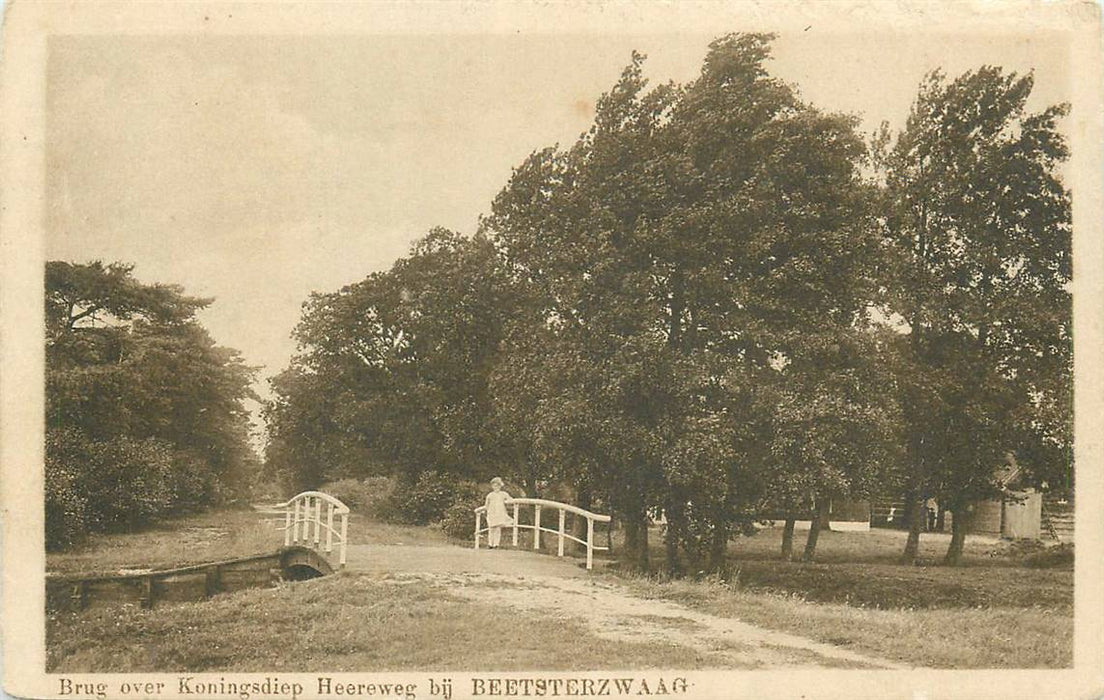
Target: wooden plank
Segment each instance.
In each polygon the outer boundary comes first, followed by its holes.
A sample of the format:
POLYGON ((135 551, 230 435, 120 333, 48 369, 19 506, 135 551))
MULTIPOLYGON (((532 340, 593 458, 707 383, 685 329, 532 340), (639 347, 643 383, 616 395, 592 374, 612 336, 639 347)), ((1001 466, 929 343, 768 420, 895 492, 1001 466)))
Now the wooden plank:
POLYGON ((315 517, 315 531, 314 544, 317 549, 321 539, 322 515, 322 499, 317 497, 316 501, 317 501, 315 517))
POLYGON ((560 557, 564 556, 564 545, 565 523, 566 511, 562 509, 559 509, 559 519, 558 542, 558 556, 560 557))
POLYGON ((334 513, 335 507, 331 502, 327 509, 327 527, 325 551, 328 553, 332 552, 333 531, 334 521, 334 513))
POLYGON ((512 543, 515 548, 518 546, 519 526, 519 504, 515 502, 513 505, 513 516, 512 539, 512 543))
POLYGON ((145 577, 143 581, 143 592, 141 604, 142 608, 152 609, 154 606, 154 597, 153 576, 151 575, 145 577))
POLYGON ((539 550, 541 543, 540 525, 541 521, 541 506, 536 503, 534 510, 534 525, 533 548, 535 550, 539 550))
POLYGON ((341 517, 340 553, 339 562, 342 569, 346 565, 347 549, 347 537, 348 513, 342 513, 340 517, 341 517))
POLYGON ((296 500, 294 504, 294 513, 293 528, 292 543, 299 543, 300 521, 300 510, 301 500, 296 500))
POLYGON ((594 546, 593 548, 594 536, 594 520, 590 518, 587 518, 587 562, 586 567, 588 570, 592 569, 594 546))
POLYGON ((291 534, 292 512, 291 507, 285 507, 285 517, 284 540, 284 545, 288 547, 291 543, 291 534))
POLYGON ((221 590, 221 567, 216 565, 207 569, 205 580, 205 597, 209 598, 217 593, 221 590))

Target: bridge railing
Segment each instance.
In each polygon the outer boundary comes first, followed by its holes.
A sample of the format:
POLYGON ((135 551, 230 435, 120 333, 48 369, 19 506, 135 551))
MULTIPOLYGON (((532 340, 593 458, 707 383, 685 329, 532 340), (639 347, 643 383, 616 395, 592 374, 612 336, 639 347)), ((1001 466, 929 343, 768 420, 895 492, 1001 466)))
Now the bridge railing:
POLYGON ((327 553, 332 553, 336 542, 339 549, 339 563, 342 568, 346 565, 346 551, 349 508, 339 500, 327 494, 316 491, 307 491, 294 496, 281 506, 285 512, 285 546, 296 544, 321 549, 327 553), (325 530, 325 539, 323 544, 322 535, 325 530))
MULTIPOLYGON (((532 498, 515 498, 506 501, 506 505, 512 506, 512 535, 512 545, 518 547, 519 530, 526 529, 533 531, 533 549, 538 550, 541 546, 541 532, 555 534, 558 538, 558 556, 564 556, 565 540, 571 540, 586 547, 586 569, 592 569, 594 551, 607 551, 608 547, 595 545, 594 522, 609 523, 612 518, 608 515, 597 514, 569 504, 549 500, 532 498), (566 516, 569 512, 587 519, 587 532, 585 541, 567 532, 565 527, 566 516), (552 509, 558 511, 558 529, 542 527, 542 508, 552 509), (520 506, 533 506, 534 514, 532 524, 521 524, 519 518, 520 506)), ((475 509, 474 549, 479 549, 481 536, 491 528, 483 526, 483 517, 486 512, 486 507, 482 506, 475 509)))

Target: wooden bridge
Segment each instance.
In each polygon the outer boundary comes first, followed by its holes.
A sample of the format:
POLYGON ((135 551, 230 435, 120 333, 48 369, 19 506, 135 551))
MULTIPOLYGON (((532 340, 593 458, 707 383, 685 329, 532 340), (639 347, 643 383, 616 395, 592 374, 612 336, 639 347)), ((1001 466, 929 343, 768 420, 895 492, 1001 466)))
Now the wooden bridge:
POLYGON ((284 512, 284 545, 274 552, 158 570, 105 574, 46 575, 46 603, 49 610, 81 609, 100 604, 131 603, 151 608, 158 602, 201 601, 217 593, 274 585, 278 580, 302 580, 330 574, 346 565, 349 508, 336 498, 320 492, 310 491, 301 493, 284 503, 274 506, 272 512, 284 512))
MULTIPOLYGON (((558 556, 564 556, 565 540, 571 540, 586 547, 586 569, 593 569, 593 551, 608 551, 608 547, 595 545, 594 540, 594 522, 609 523, 612 518, 608 515, 597 514, 572 505, 543 499, 529 498, 509 499, 506 504, 512 507, 512 546, 518 547, 519 530, 526 529, 533 531, 533 550, 541 549, 541 532, 558 535, 558 556), (566 516, 567 512, 587 519, 586 540, 579 539, 566 531, 566 516), (542 527, 542 507, 558 511, 558 530, 542 527), (519 518, 521 506, 533 506, 533 524, 521 524, 519 518)), ((481 523, 487 507, 483 506, 475 509, 474 549, 479 549, 481 536, 489 531, 490 527, 483 527, 481 523)))

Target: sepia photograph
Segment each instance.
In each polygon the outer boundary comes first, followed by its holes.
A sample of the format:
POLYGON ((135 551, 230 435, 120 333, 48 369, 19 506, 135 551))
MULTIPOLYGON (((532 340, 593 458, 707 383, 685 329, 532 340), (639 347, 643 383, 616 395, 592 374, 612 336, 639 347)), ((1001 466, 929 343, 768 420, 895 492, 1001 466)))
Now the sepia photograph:
POLYGON ((587 3, 93 3, 83 6, 12 2, 4 9, 3 164, 0 461, 3 467, 5 692, 14 696, 62 698, 609 697, 1100 697, 1104 692, 1100 433, 1101 171, 1100 10, 1094 3, 925 4, 587 3))

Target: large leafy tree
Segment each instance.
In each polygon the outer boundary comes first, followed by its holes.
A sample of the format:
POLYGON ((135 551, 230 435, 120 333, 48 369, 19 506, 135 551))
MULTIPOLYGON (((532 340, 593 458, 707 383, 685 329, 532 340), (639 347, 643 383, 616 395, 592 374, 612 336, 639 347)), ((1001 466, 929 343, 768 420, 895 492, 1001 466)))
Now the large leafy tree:
POLYGON ((193 315, 212 301, 188 296, 177 286, 141 283, 132 276, 132 265, 50 261, 46 267, 46 355, 48 527, 54 545, 66 544, 87 529, 137 525, 179 508, 203 506, 248 497, 259 463, 249 444, 250 423, 244 400, 255 397, 251 388, 253 372, 234 350, 218 347, 193 315))
POLYGON ((925 78, 907 123, 886 157, 886 230, 899 250, 899 265, 893 274, 894 308, 908 324, 903 401, 908 419, 910 502, 913 524, 904 559, 915 559, 919 534, 918 501, 928 494, 956 515, 946 562, 957 563, 965 536, 964 517, 971 502, 1000 493, 995 471, 1010 452, 1030 459, 1028 466, 1038 480, 1059 483, 1068 480, 1071 430, 1071 241, 1069 196, 1056 171, 1069 152, 1057 124, 1067 107, 1059 104, 1033 113, 1025 109, 1034 79, 987 66, 950 80, 937 71, 925 78))
POLYGON ((267 452, 271 469, 281 474, 289 487, 315 486, 331 478, 375 473, 395 475, 412 484, 423 471, 489 478, 501 465, 503 450, 495 448, 487 386, 513 302, 511 286, 489 241, 482 237, 469 238, 437 228, 414 244, 410 254, 392 267, 333 293, 311 295, 295 333, 300 349, 290 368, 272 380, 276 398, 267 408, 270 436, 267 452))
MULTIPOLYGON (((630 548, 643 566, 647 545, 632 536, 642 531, 648 507, 666 511, 668 567, 678 570, 678 551, 708 552, 710 568, 722 567, 726 542, 769 493, 764 475, 778 464, 767 445, 755 394, 784 374, 809 393, 847 384, 826 380, 851 368, 840 338, 851 337, 866 306, 880 250, 856 166, 863 149, 850 118, 824 114, 802 103, 789 86, 767 75, 770 36, 736 34, 713 42, 699 78, 686 86, 663 85, 647 92, 638 54, 613 89, 599 101, 594 125, 570 150, 539 150, 517 169, 486 221, 514 275, 537 291, 537 323, 591 372, 586 385, 548 396, 546 403, 599 388, 603 427, 618 448, 595 452, 599 440, 564 440, 559 449, 575 449, 571 464, 605 464, 602 478, 620 500, 612 504, 626 522, 630 548)), ((845 414, 873 439, 882 433, 857 410, 845 414)), ((784 473, 820 467, 787 462, 784 473)), ((806 418, 779 412, 778 420, 800 422, 806 418)), ((846 478, 834 490, 846 493, 852 481, 846 478)), ((548 357, 548 372, 564 363, 548 357)))

